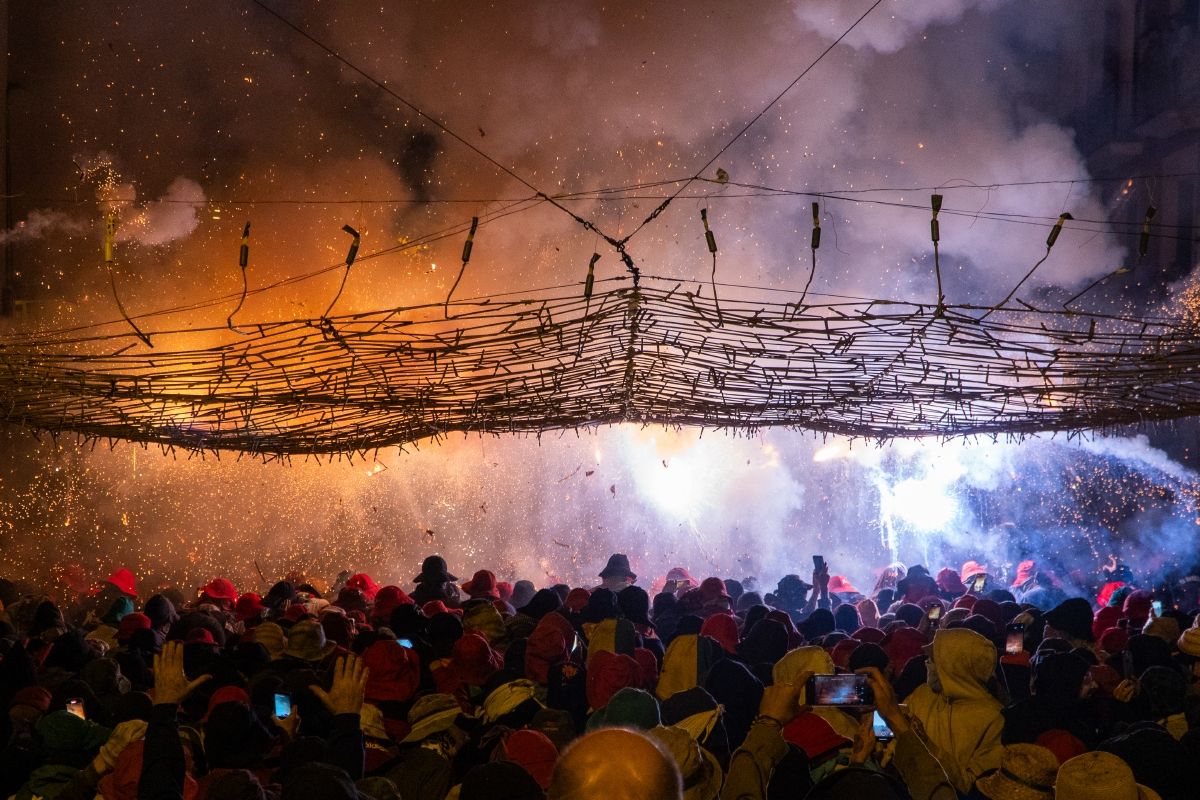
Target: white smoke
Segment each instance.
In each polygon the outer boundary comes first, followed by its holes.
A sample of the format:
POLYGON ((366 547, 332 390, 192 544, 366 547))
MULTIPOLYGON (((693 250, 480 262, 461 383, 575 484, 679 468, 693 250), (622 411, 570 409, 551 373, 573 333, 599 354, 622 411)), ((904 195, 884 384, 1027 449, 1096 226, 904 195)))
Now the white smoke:
POLYGON ((208 200, 200 184, 191 179, 181 176, 176 178, 169 184, 165 193, 159 198, 138 204, 131 198, 121 211, 122 221, 117 234, 117 241, 125 242, 133 241, 145 246, 157 247, 181 240, 192 234, 199 225, 199 211, 208 200))
POLYGON ((0 244, 39 239, 56 236, 78 236, 90 232, 92 227, 87 221, 65 212, 50 210, 36 210, 29 213, 27 217, 12 228, 0 234, 0 244))

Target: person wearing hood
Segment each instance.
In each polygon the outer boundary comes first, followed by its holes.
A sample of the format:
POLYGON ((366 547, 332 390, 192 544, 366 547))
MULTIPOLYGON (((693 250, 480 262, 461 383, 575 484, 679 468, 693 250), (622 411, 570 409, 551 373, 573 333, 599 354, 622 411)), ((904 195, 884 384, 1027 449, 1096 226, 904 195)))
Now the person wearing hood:
POLYGON ((1004 722, 1001 705, 989 692, 988 683, 993 678, 997 661, 996 647, 983 636, 965 627, 938 631, 929 650, 927 682, 912 693, 907 700, 910 714, 922 724, 932 751, 959 792, 968 792, 978 777, 999 767, 1003 750, 1001 741, 1004 722))

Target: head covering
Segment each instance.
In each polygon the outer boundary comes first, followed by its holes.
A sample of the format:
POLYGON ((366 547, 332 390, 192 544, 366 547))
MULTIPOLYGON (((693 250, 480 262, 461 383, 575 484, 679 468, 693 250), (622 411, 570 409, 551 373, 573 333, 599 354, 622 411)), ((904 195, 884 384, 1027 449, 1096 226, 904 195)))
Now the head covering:
POLYGON ((493 674, 502 668, 502 656, 493 649, 486 638, 478 633, 468 631, 451 646, 450 665, 462 682, 471 686, 483 686, 493 674))
POLYGON ((592 713, 587 722, 586 730, 591 731, 606 727, 625 727, 647 731, 661 724, 660 710, 658 701, 655 697, 644 690, 626 687, 617 692, 604 707, 592 713))
MULTIPOLYGON (((542 788, 528 771, 516 763, 503 761, 496 761, 473 767, 465 773, 459 788, 458 800, 540 800, 545 797, 542 788)), ((408 798, 408 786, 404 789, 408 798)))
POLYGON ((1123 628, 1109 628, 1100 635, 1098 642, 1100 649, 1109 654, 1114 654, 1122 652, 1125 648, 1130 637, 1128 630, 1123 628))
POLYGON ((307 661, 318 661, 326 657, 336 649, 336 644, 327 641, 325 632, 320 623, 315 620, 308 619, 295 623, 289 631, 285 655, 307 661))
POLYGON ((1178 621, 1172 617, 1153 618, 1148 619, 1142 630, 1143 634, 1159 637, 1173 646, 1180 636, 1180 627, 1178 621))
POLYGON ((460 586, 471 598, 478 598, 499 599, 499 593, 495 574, 489 570, 481 569, 474 573, 471 579, 460 586))
POLYGON ((1088 641, 1092 641, 1092 628, 1093 616, 1090 603, 1084 598, 1068 598, 1043 616, 1047 625, 1073 638, 1088 641))
POLYGON ((621 590, 617 595, 617 602, 619 610, 622 616, 637 625, 650 625, 649 613, 650 603, 649 595, 644 589, 635 585, 631 585, 621 590))
POLYGON ((411 729, 409 734, 402 743, 416 743, 452 727, 461 711, 459 704, 451 695, 439 693, 421 695, 409 710, 408 719, 411 729))
POLYGON ((420 685, 420 656, 413 650, 402 646, 392 639, 375 641, 363 653, 363 662, 368 671, 365 698, 371 701, 406 701, 414 695, 420 685))
POLYGON ((502 744, 504 757, 525 769, 543 790, 548 789, 559 754, 554 743, 541 732, 533 730, 518 730, 509 735, 502 744))
POLYGON ((17 691, 13 696, 9 704, 10 708, 18 706, 27 706, 45 714, 50 708, 52 696, 49 690, 39 686, 27 686, 17 691))
POLYGON ((1055 784, 1054 800, 1161 800, 1157 794, 1146 787, 1136 783, 1132 770, 1122 759, 1108 752, 1093 751, 1072 758, 1060 767, 1055 784))
POLYGON ((1079 739, 1072 734, 1062 729, 1051 729, 1040 734, 1035 741, 1036 745, 1046 748, 1054 754, 1059 765, 1065 763, 1072 758, 1088 751, 1087 746, 1079 739))
POLYGON ((696 582, 685 567, 678 566, 670 569, 666 576, 666 581, 674 581, 677 583, 686 583, 695 586, 696 582))
POLYGON ((1177 646, 1180 652, 1186 655, 1196 657, 1200 657, 1200 628, 1193 627, 1185 630, 1177 640, 1177 646))
POLYGON ((349 588, 356 589, 362 592, 366 599, 373 602, 379 590, 377 583, 366 573, 355 573, 347 579, 345 586, 349 588))
POLYGON ((113 600, 103 615, 102 620, 105 624, 116 627, 123 617, 134 612, 134 605, 132 599, 127 596, 120 596, 113 600))
POLYGON ((988 570, 986 565, 983 565, 973 560, 968 560, 963 565, 960 574, 961 581, 965 584, 972 577, 979 574, 987 574, 988 570))
POLYGON ((661 726, 649 730, 650 736, 657 740, 670 755, 679 769, 684 789, 683 800, 716 800, 720 791, 723 779, 723 774, 719 763, 714 755, 701 747, 695 739, 684 729, 673 726, 661 726))
POLYGON ((145 604, 144 612, 150 619, 154 627, 162 627, 178 621, 179 617, 175 607, 167 597, 161 594, 157 594, 150 597, 145 604))
POLYGON ((1140 627, 1150 615, 1152 608, 1153 596, 1151 592, 1146 590, 1136 590, 1131 592, 1124 598, 1123 609, 1125 616, 1131 620, 1131 624, 1140 627))
POLYGON ((518 679, 508 681, 496 687, 486 694, 482 706, 482 718, 484 723, 489 725, 494 723, 520 708, 532 700, 537 708, 541 709, 541 702, 537 700, 538 688, 533 682, 525 679, 518 679))
POLYGON ((1014 744, 1006 747, 1002 756, 1000 769, 978 780, 976 785, 992 800, 1052 800, 1054 796, 1054 783, 1060 765, 1054 754, 1046 748, 1030 744, 1014 744))
POLYGON ((1012 586, 1017 587, 1023 585, 1033 579, 1036 573, 1036 562, 1031 559, 1026 559, 1018 563, 1012 586))
POLYGON ((604 650, 590 654, 586 678, 586 692, 589 706, 594 709, 603 708, 618 691, 627 687, 642 688, 643 683, 641 667, 635 659, 628 655, 604 650))
POLYGON ((548 681, 548 675, 551 667, 566 660, 576 638, 575 630, 567 619, 557 612, 551 612, 544 615, 531 634, 526 645, 525 664, 526 676, 544 686, 548 681))
POLYGON ((814 713, 801 713, 784 727, 783 736, 786 741, 802 749, 811 761, 815 762, 834 751, 850 744, 851 740, 838 734, 826 719, 814 713))
POLYGON ((274 622, 266 622, 257 626, 247 634, 247 638, 265 647, 271 659, 277 659, 283 656, 287 648, 287 638, 282 628, 274 622))
POLYGON ((121 592, 126 595, 136 597, 137 593, 136 588, 136 577, 132 571, 127 568, 122 567, 114 570, 104 581, 114 586, 121 592))
POLYGON ((886 635, 880 645, 888 657, 890 669, 895 676, 901 674, 910 659, 923 655, 923 649, 926 643, 925 636, 915 629, 906 627, 897 629, 886 635))
POLYGON ((438 555, 432 555, 425 558, 422 564, 421 573, 412 580, 416 583, 433 583, 437 584, 458 581, 457 577, 448 572, 445 559, 438 555))
POLYGON ((237 602, 238 594, 232 582, 225 578, 221 577, 215 577, 207 584, 199 589, 202 596, 215 600, 226 601, 231 605, 237 602))
POLYGON ((531 581, 523 579, 517 581, 513 586, 512 596, 509 601, 515 608, 520 609, 527 605, 532 600, 536 593, 534 585, 531 581))
POLYGON ((631 571, 628 555, 617 553, 610 556, 606 565, 603 570, 599 573, 599 577, 603 579, 611 577, 625 577, 632 581, 636 581, 637 575, 631 571))
POLYGON ((41 717, 35 725, 34 734, 35 748, 43 763, 68 765, 80 769, 95 755, 111 734, 111 730, 63 710, 49 712, 41 717))
POLYGON ((828 591, 832 594, 861 594, 850 582, 844 575, 831 575, 829 580, 828 591))
POLYGON ((137 630, 151 629, 152 625, 151 619, 147 615, 138 612, 134 612, 123 616, 117 628, 116 637, 119 644, 126 644, 137 630))
POLYGON ((570 590, 563 604, 571 613, 580 613, 588 606, 590 598, 590 593, 587 589, 581 588, 576 588, 570 590))
POLYGON ((473 632, 482 636, 489 642, 494 644, 504 639, 506 632, 503 618, 498 610, 492 604, 480 602, 472 605, 463 612, 462 625, 465 632, 473 632))
POLYGON ((738 633, 737 624, 733 617, 726 614, 714 614, 706 619, 700 630, 700 634, 716 640, 727 653, 736 654, 738 646, 738 633))
POLYGON ((1113 606, 1104 606, 1094 616, 1092 627, 1093 638, 1098 640, 1102 633, 1108 629, 1118 627, 1118 622, 1123 616, 1123 612, 1120 608, 1113 606))
POLYGON ((844 603, 837 608, 834 613, 834 618, 835 630, 841 631, 850 634, 862 627, 862 622, 857 609, 854 605, 844 603))
POLYGON ((762 619, 751 627, 738 648, 741 659, 750 665, 761 664, 774 664, 789 650, 789 632, 782 623, 774 619, 762 619))
POLYGON ((877 644, 867 642, 857 645, 850 655, 845 667, 852 672, 862 668, 870 666, 875 667, 886 673, 889 660, 886 652, 877 644))
POLYGON ((379 589, 375 595, 372 619, 389 620, 393 611, 401 605, 414 605, 412 598, 399 587, 392 585, 388 585, 379 589))
POLYGON ((261 596, 255 593, 249 592, 240 596, 237 601, 234 609, 236 618, 242 621, 251 619, 263 613, 267 610, 266 606, 261 603, 261 596))

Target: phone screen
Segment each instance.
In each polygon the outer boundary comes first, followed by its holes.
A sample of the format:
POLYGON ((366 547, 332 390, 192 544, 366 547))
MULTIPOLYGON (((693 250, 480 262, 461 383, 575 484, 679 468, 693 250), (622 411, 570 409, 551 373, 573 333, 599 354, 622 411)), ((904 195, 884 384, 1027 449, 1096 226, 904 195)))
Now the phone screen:
POLYGON ((1153 614, 1157 617, 1161 617, 1163 613, 1163 606, 1162 601, 1156 600, 1152 601, 1153 614))
POLYGON ((286 719, 291 713, 292 708, 291 695, 284 693, 277 693, 274 695, 275 711, 275 716, 280 719, 286 719))
POLYGON ((1025 626, 1020 624, 1008 625, 1006 642, 1005 653, 1009 655, 1015 655, 1024 651, 1024 640, 1025 626))
POLYGON ((395 641, 402 647, 409 649, 413 649, 413 644, 411 640, 407 638, 399 638, 395 641))
POLYGON ((86 719, 86 713, 83 698, 72 698, 67 700, 65 708, 67 712, 72 714, 82 719, 86 719))
POLYGON ((926 614, 931 621, 939 620, 943 612, 941 606, 937 605, 932 605, 926 614))
POLYGON ((875 738, 882 741, 886 740, 890 740, 894 738, 894 734, 880 713, 877 710, 873 712, 873 720, 872 725, 875 738))
POLYGON ((983 589, 987 578, 986 574, 981 573, 973 578, 973 590, 980 593, 983 589))
POLYGON ((855 706, 864 706, 873 704, 873 697, 866 675, 814 675, 809 679, 807 702, 812 705, 855 706))

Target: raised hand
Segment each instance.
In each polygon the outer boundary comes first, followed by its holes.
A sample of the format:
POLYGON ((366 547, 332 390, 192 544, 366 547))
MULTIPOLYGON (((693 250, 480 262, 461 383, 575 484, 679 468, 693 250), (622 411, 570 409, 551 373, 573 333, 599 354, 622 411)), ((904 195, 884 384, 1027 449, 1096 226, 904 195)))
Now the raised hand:
POLYGON ((778 683, 765 687, 759 708, 759 715, 773 719, 785 726, 802 713, 809 711, 810 707, 800 705, 799 697, 812 672, 802 672, 793 683, 778 683))
POLYGON ((211 675, 202 675, 196 679, 189 681, 183 668, 183 643, 172 641, 165 644, 161 653, 154 656, 153 664, 154 674, 154 699, 156 704, 168 704, 177 705, 189 696, 195 689, 209 680, 211 675))
POLYGON ((315 684, 309 687, 331 713, 336 715, 348 713, 359 714, 364 703, 365 688, 368 671, 359 656, 350 654, 339 659, 334 667, 332 686, 328 692, 315 684))

